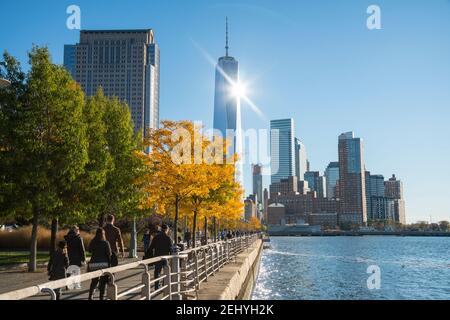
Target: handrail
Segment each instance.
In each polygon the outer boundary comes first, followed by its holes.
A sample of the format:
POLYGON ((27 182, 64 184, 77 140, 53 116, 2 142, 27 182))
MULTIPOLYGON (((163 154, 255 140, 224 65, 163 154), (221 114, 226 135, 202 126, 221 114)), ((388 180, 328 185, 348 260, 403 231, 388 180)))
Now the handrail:
POLYGON ((151 299, 159 293, 164 292, 165 298, 171 299, 173 295, 181 294, 181 295, 198 290, 200 284, 212 276, 226 264, 235 260, 237 254, 250 246, 259 238, 259 234, 253 234, 248 236, 244 236, 228 240, 211 243, 198 247, 188 249, 174 255, 156 257, 83 274, 45 283, 14 291, 0 294, 0 300, 16 300, 25 299, 42 293, 46 293, 50 295, 53 300, 55 297, 54 290, 62 288, 103 276, 109 276, 108 289, 111 288, 111 295, 108 290, 108 297, 114 299, 118 299, 132 292, 143 290, 149 291, 146 295, 142 294, 145 298, 151 299), (143 277, 143 281, 137 285, 126 289, 125 291, 118 293, 114 275, 129 270, 135 269, 140 267, 144 267, 144 274, 148 275, 143 277), (184 261, 184 268, 178 268, 178 272, 171 272, 169 267, 164 269, 163 275, 156 279, 152 279, 149 273, 148 266, 162 261, 167 262, 166 265, 179 265, 180 261, 184 261), (153 290, 149 287, 159 281, 165 282, 157 290, 153 290), (171 292, 173 286, 177 286, 185 289, 179 289, 175 292, 171 292), (177 275, 178 279, 175 283, 170 278, 177 275))

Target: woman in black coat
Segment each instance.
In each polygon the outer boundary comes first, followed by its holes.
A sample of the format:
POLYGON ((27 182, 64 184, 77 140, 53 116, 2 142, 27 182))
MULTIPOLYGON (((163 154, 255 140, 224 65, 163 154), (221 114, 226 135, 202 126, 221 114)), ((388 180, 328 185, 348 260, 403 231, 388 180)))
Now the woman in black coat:
MULTIPOLYGON (((66 278, 66 272, 69 265, 69 260, 67 254, 67 249, 65 240, 58 243, 58 248, 54 251, 50 258, 50 260, 47 266, 47 269, 50 281, 58 280, 66 278)), ((56 299, 59 300, 61 293, 61 289, 56 289, 55 291, 56 295, 56 299)))
MULTIPOLYGON (((111 266, 111 254, 112 254, 110 245, 108 241, 106 241, 105 232, 103 228, 97 228, 96 234, 94 238, 90 243, 88 249, 91 254, 91 258, 88 265, 88 272, 95 271, 108 268, 111 266)), ((108 280, 108 276, 104 276, 92 279, 89 292, 89 300, 92 300, 95 289, 99 283, 100 296, 100 300, 104 299, 105 288, 108 280)))
POLYGON ((82 237, 81 238, 78 226, 73 226, 67 235, 64 237, 67 243, 67 248, 69 259, 70 265, 75 265, 79 267, 82 267, 86 260, 85 255, 85 249, 82 237))

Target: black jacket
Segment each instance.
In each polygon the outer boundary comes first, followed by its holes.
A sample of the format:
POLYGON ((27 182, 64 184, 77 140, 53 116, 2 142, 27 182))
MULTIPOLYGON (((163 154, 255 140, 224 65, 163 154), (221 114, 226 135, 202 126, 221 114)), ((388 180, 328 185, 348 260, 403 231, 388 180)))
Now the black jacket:
POLYGON ((162 232, 159 232, 153 239, 150 245, 150 246, 145 254, 144 258, 147 259, 154 257, 162 256, 171 254, 171 250, 173 245, 173 241, 172 240, 166 233, 162 232))
POLYGON ((67 255, 63 253, 61 249, 57 249, 59 250, 54 251, 47 266, 47 269, 50 281, 62 279, 66 278, 66 270, 69 266, 69 261, 67 255))
POLYGON ((107 262, 109 266, 111 263, 111 249, 110 245, 108 241, 100 240, 96 240, 94 239, 90 242, 88 250, 92 255, 90 261, 90 263, 94 263, 107 262))
POLYGON ((85 250, 83 240, 80 235, 79 235, 72 231, 71 231, 64 237, 67 243, 67 247, 70 265, 76 265, 80 267, 81 267, 82 263, 86 261, 85 254, 85 250))

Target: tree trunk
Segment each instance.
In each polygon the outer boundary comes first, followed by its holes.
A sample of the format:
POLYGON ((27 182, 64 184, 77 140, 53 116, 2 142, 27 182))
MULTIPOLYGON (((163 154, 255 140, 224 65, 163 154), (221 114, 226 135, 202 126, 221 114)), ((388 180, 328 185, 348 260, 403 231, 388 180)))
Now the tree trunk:
POLYGON ((180 196, 176 195, 175 200, 175 211, 174 228, 174 240, 175 244, 178 244, 178 229, 179 211, 179 197, 180 196))
POLYGON ((55 250, 56 246, 56 241, 58 230, 58 218, 53 218, 51 224, 51 235, 49 252, 50 256, 52 255, 55 250))
POLYGON ((192 248, 195 248, 196 246, 196 241, 197 217, 197 209, 195 209, 194 212, 193 222, 192 243, 192 248))
POLYGON ((35 211, 33 214, 33 219, 32 224, 33 222, 31 238, 30 251, 28 270, 30 272, 35 272, 37 267, 36 265, 37 245, 38 224, 38 220, 39 216, 38 212, 35 211))
POLYGON ((136 221, 136 217, 133 217, 132 225, 132 229, 131 234, 130 241, 129 258, 136 258, 138 257, 137 252, 137 234, 136 221))

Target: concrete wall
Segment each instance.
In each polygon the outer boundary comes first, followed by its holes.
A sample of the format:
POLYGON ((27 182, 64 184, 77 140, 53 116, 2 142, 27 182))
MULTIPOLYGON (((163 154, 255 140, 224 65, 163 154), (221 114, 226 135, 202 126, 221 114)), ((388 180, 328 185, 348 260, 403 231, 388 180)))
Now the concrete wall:
POLYGON ((235 263, 231 263, 225 266, 217 273, 213 276, 209 278, 207 282, 201 284, 200 289, 198 292, 198 300, 243 300, 250 299, 253 288, 257 278, 262 251, 262 240, 257 240, 250 248, 237 256, 235 263))

